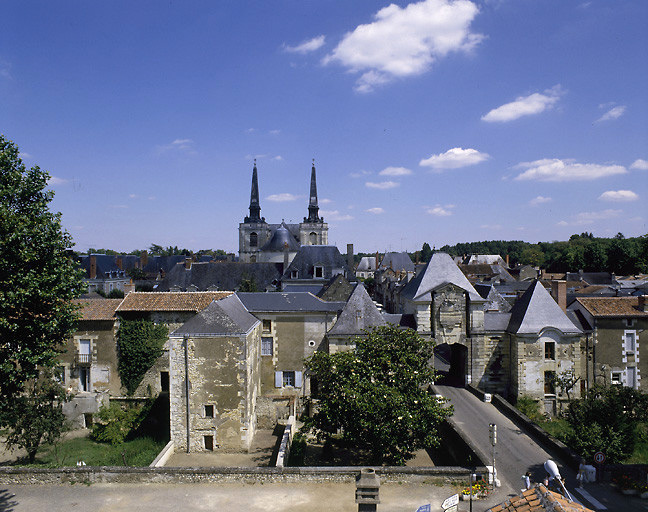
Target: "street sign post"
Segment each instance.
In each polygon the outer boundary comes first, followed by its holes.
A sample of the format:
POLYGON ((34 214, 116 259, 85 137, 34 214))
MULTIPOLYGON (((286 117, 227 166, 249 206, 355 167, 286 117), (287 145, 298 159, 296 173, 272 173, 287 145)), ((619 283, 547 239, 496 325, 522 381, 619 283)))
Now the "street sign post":
POLYGON ((606 458, 604 453, 599 451, 594 454, 594 461, 598 464, 602 464, 605 460, 606 458))
POLYGON ((442 504, 442 508, 444 512, 449 510, 452 507, 454 507, 458 505, 459 501, 459 494, 454 494, 445 500, 442 504))

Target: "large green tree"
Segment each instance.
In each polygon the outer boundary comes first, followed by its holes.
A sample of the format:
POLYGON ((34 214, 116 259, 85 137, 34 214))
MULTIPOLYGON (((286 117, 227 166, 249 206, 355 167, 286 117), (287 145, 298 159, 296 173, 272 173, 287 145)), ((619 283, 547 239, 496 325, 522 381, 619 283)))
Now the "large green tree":
MULTIPOLYGON (((80 271, 70 257, 69 250, 73 245, 70 235, 61 228, 61 214, 49 211, 54 192, 47 189, 49 174, 36 166, 27 170, 21 159, 16 145, 0 134, 0 409, 0 413, 6 412, 29 380, 37 377, 41 367, 52 367, 58 354, 62 351, 63 343, 73 332, 78 312, 71 299, 79 296, 84 288, 80 271)), ((4 414, 0 414, 0 421, 8 422, 4 414)))
POLYGON ((426 389, 434 374, 429 362, 433 354, 433 342, 424 339, 412 330, 402 330, 394 326, 384 326, 368 331, 366 337, 356 338, 354 350, 332 354, 317 352, 305 363, 311 376, 317 379, 319 402, 317 411, 310 420, 310 426, 314 428, 319 437, 326 439, 341 431, 343 438, 358 448, 370 453, 371 463, 401 465, 411 458, 414 451, 421 448, 435 448, 441 440, 438 433, 441 422, 452 413, 452 409, 442 403, 426 389))

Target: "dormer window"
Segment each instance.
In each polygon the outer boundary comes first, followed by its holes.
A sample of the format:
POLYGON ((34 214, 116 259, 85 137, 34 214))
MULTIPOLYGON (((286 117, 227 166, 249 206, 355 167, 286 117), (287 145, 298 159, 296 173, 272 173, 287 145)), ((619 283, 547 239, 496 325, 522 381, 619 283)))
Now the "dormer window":
POLYGON ((291 279, 297 279, 298 277, 298 270, 294 269, 291 272, 291 279))
POLYGON ((316 265, 314 268, 314 277, 317 278, 324 278, 324 267, 320 265, 316 265))

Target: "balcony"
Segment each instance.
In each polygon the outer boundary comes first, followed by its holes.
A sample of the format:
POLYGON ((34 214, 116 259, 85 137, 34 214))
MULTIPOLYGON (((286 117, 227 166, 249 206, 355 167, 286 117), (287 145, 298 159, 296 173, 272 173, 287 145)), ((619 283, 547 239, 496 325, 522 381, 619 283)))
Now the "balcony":
POLYGON ((75 356, 75 364, 78 366, 90 366, 92 361, 91 360, 91 355, 89 354, 83 354, 77 353, 75 356))

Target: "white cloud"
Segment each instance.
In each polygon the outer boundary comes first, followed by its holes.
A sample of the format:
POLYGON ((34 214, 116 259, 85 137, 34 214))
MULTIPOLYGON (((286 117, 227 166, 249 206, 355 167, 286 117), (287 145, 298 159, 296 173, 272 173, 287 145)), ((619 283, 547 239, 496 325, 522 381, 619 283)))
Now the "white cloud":
POLYGON ((277 129, 272 129, 274 130, 270 130, 269 133, 271 135, 279 135, 281 132, 281 130, 277 129))
POLYGON ((384 213, 384 209, 380 207, 375 207, 364 210, 369 213, 376 214, 380 214, 384 213))
POLYGON ((251 134, 256 132, 257 130, 254 128, 249 128, 245 130, 245 133, 251 134))
POLYGON ((365 176, 370 175, 373 173, 371 171, 363 170, 359 171, 350 173, 350 177, 355 178, 359 178, 365 176))
POLYGON ((128 206, 123 204, 116 204, 114 205, 110 205, 111 208, 118 209, 128 209, 128 206))
POLYGON ((403 167, 387 167, 378 173, 379 175, 384 176, 402 176, 414 174, 411 170, 403 167))
POLYGON ((325 43, 325 35, 320 35, 308 40, 304 41, 299 44, 294 46, 288 45, 284 43, 283 48, 286 52, 304 54, 312 52, 317 50, 322 47, 325 43))
POLYGON ((552 201, 552 198, 548 197, 541 196, 537 196, 537 197, 533 199, 528 203, 532 206, 537 206, 541 204, 547 203, 552 201))
POLYGON ((600 200, 614 202, 628 202, 638 200, 639 196, 635 192, 628 190, 618 190, 616 191, 607 191, 602 194, 598 199, 600 200))
POLYGON ((644 170, 648 170, 648 161, 643 159, 637 159, 631 164, 630 168, 633 169, 644 170))
POLYGON ((384 190, 395 188, 399 186, 399 183, 392 181, 384 181, 382 182, 366 182, 365 185, 366 187, 371 188, 377 189, 384 190))
POLYGON ((324 65, 335 61, 348 68, 351 72, 362 73, 356 83, 355 90, 362 93, 372 92, 375 87, 389 82, 395 79, 422 74, 428 70, 434 62, 452 52, 469 52, 482 40, 484 36, 470 32, 470 25, 480 9, 472 2, 467 0, 425 0, 420 2, 410 4, 403 8, 393 3, 379 10, 371 23, 357 26, 352 32, 347 33, 333 51, 323 59, 324 65))
POLYGON ((329 204, 333 202, 331 199, 325 198, 321 198, 323 199, 319 199, 318 201, 320 205, 325 204, 329 204))
POLYGON ((434 169, 455 169, 477 164, 491 158, 488 154, 480 152, 474 149, 452 148, 444 153, 433 155, 426 159, 422 159, 419 163, 420 166, 430 167, 434 169))
POLYGON ((599 118, 596 122, 600 122, 610 120, 616 119, 622 116, 625 112, 627 106, 616 106, 609 110, 599 118))
POLYGON ((48 180, 48 184, 51 185, 60 185, 68 182, 68 180, 54 176, 50 176, 48 180))
POLYGON ((618 217, 622 212, 621 210, 608 209, 603 211, 595 212, 582 212, 577 214, 574 218, 574 225, 584 225, 591 224, 599 220, 605 220, 618 217))
POLYGON ((320 210, 321 215, 330 221, 345 221, 352 220, 353 216, 346 214, 340 214, 339 210, 328 211, 324 210, 320 210))
POLYGON ((436 216, 450 216, 454 213, 451 211, 456 205, 437 205, 433 207, 424 207, 426 213, 436 216))
POLYGON ((32 155, 26 152, 21 152, 23 151, 19 152, 19 157, 22 159, 31 159, 32 157, 32 155))
POLYGON ((272 160, 279 161, 283 161, 283 157, 281 155, 277 155, 272 158, 272 160))
POLYGON ((494 230, 498 230, 502 229, 502 226, 499 224, 484 224, 480 226, 481 229, 494 230))
POLYGON ((274 202, 287 202, 296 200, 300 198, 302 196, 295 195, 288 193, 280 193, 278 194, 273 194, 266 197, 266 200, 274 202))
POLYGON ((514 101, 500 106, 490 111, 481 118, 485 122, 505 122, 512 121, 524 116, 529 115, 538 114, 553 107, 563 93, 559 84, 552 88, 544 91, 544 93, 534 93, 528 96, 519 97, 514 101))
POLYGON ((133 193, 131 194, 129 194, 129 198, 132 199, 137 199, 138 197, 138 195, 133 193))
POLYGON ((513 168, 520 169, 527 169, 514 179, 522 181, 527 180, 534 180, 550 182, 581 181, 588 181, 615 175, 624 174, 628 172, 623 166, 615 165, 604 165, 585 163, 587 164, 576 163, 572 160, 550 159, 544 159, 531 162, 524 162, 517 165, 513 168))
POLYGON ((185 138, 187 139, 176 139, 169 144, 156 146, 157 153, 161 155, 161 154, 169 152, 183 152, 189 154, 196 154, 194 141, 191 139, 185 138))

